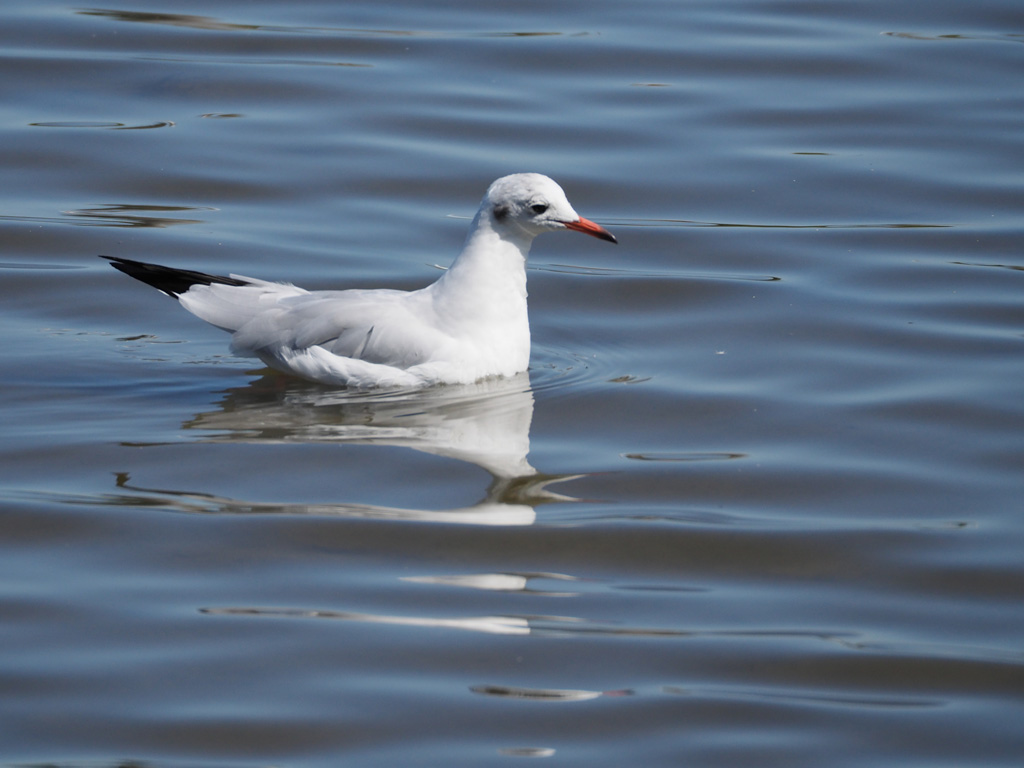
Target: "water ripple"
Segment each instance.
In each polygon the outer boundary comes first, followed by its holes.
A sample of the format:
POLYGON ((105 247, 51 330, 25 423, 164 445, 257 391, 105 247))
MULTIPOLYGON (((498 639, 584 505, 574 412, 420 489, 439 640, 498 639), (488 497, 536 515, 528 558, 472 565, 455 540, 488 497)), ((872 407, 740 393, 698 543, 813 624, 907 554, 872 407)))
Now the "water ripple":
POLYGON ((159 121, 147 124, 131 125, 119 122, 99 121, 47 121, 29 123, 30 126, 37 127, 70 128, 100 128, 116 130, 133 130, 172 127, 176 124, 172 121, 159 121))
MULTIPOLYGON (((812 230, 831 229, 932 229, 951 228, 953 225, 931 223, 897 222, 831 223, 803 223, 799 224, 705 221, 680 219, 639 218, 605 219, 601 222, 619 228, 649 228, 654 227, 677 228, 736 228, 793 230, 808 229, 812 230)), ((821 154, 819 153, 799 153, 803 154, 821 154)))
POLYGON ((140 23, 179 27, 203 31, 226 32, 268 32, 292 35, 296 34, 337 35, 364 37, 412 37, 441 39, 450 38, 519 38, 572 36, 577 37, 589 36, 596 33, 536 30, 514 31, 484 31, 480 32, 390 29, 382 28, 357 28, 322 26, 243 24, 223 21, 213 17, 188 14, 159 13, 100 9, 83 9, 76 12, 81 15, 111 19, 119 22, 140 23))
POLYGON ((777 276, 757 274, 739 274, 694 273, 682 271, 670 271, 640 270, 625 268, 612 268, 565 264, 538 264, 529 268, 533 271, 547 272, 559 274, 566 274, 589 277, 615 277, 631 279, 658 278, 664 278, 694 280, 731 280, 762 282, 777 282, 783 278, 777 276))
POLYGON ((624 458, 643 461, 662 462, 699 462, 728 460, 746 458, 749 454, 737 452, 681 452, 677 453, 667 452, 640 452, 621 454, 624 458))
POLYGON ((190 211, 217 211, 215 207, 124 204, 106 204, 91 208, 63 211, 63 215, 80 219, 77 223, 81 225, 94 226, 161 228, 177 225, 203 223, 203 219, 183 219, 160 216, 139 215, 140 212, 172 213, 190 211))
POLYGON ((920 41, 937 41, 941 42, 954 41, 974 41, 1024 43, 1024 35, 1011 33, 1000 35, 949 34, 929 35, 919 33, 888 31, 880 33, 882 36, 920 41))

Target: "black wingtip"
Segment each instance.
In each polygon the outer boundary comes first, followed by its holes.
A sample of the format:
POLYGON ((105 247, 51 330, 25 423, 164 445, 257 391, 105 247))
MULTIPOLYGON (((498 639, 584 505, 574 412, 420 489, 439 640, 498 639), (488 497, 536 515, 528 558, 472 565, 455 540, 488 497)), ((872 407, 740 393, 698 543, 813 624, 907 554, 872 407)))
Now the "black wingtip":
POLYGON ((113 267, 133 278, 149 285, 175 299, 195 285, 203 285, 220 284, 236 286, 243 286, 249 284, 242 280, 231 277, 208 274, 196 271, 179 269, 117 257, 102 255, 98 257, 108 260, 113 267))

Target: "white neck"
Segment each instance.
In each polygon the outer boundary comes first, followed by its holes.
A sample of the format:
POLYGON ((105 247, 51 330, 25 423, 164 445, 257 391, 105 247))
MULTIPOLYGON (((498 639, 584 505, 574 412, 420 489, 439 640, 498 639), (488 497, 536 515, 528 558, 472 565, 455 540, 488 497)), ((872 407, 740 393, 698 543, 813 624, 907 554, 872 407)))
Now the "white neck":
POLYGON ((450 267, 434 285, 434 290, 445 296, 445 301, 457 317, 452 317, 454 321, 465 320, 481 324, 524 324, 528 330, 526 303, 526 277, 525 266, 533 236, 520 229, 497 228, 488 212, 480 211, 475 218, 462 251, 450 267))

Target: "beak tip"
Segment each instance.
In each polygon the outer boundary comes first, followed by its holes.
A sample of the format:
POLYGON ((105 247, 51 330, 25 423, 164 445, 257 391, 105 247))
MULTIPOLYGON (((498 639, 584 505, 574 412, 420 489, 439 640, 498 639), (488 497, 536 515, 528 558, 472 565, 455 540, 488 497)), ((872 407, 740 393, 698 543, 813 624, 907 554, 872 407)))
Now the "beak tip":
POLYGON ((615 236, 599 225, 587 219, 580 217, 578 221, 572 222, 565 222, 564 224, 568 229, 590 235, 599 239, 616 244, 619 242, 615 236))

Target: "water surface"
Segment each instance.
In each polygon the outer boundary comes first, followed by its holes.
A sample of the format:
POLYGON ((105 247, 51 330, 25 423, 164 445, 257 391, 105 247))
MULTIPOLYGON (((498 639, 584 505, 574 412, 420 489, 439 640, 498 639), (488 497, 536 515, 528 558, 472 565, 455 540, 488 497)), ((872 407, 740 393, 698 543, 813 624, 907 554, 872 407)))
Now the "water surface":
POLYGON ((0 13, 0 231, 5 363, 0 472, 1 762, 5 765, 297 766, 502 765, 527 758, 574 766, 1017 766, 1024 751, 1022 349, 1024 340, 1022 15, 1014 2, 576 2, 495 7, 450 3, 208 2, 87 9, 48 2, 8 2, 0 13), (229 355, 225 336, 95 257, 104 254, 325 287, 421 287, 451 261, 486 185, 501 174, 538 170, 560 181, 579 212, 617 233, 620 246, 554 234, 536 241, 529 272, 534 349, 530 373, 510 380, 410 393, 350 393, 291 380, 229 355))

